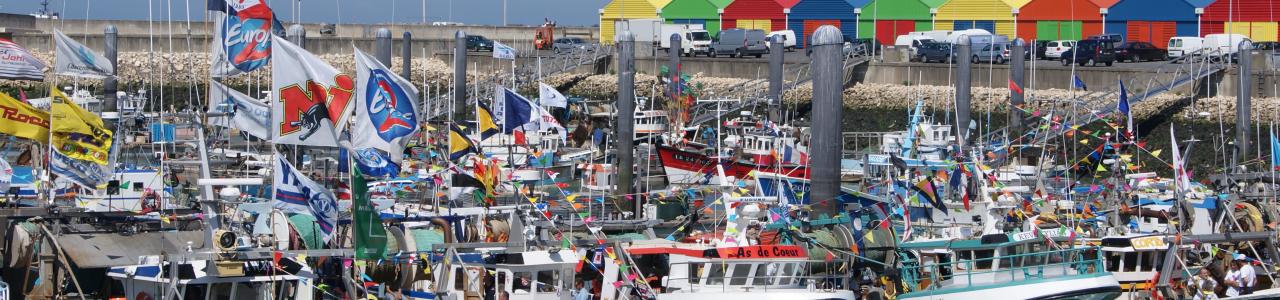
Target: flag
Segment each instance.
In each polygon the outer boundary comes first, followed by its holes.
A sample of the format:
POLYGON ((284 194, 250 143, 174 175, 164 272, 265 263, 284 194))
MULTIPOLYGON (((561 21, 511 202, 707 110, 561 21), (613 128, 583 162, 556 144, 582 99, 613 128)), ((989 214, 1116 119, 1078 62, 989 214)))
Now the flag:
POLYGON ((209 123, 215 125, 231 128, 236 128, 248 134, 263 140, 271 140, 271 133, 269 129, 272 111, 268 105, 260 101, 224 85, 217 81, 211 81, 209 96, 209 113, 223 113, 227 116, 209 117, 209 123))
POLYGON ((347 149, 343 147, 340 151, 339 159, 345 162, 349 154, 355 154, 350 158, 361 172, 370 176, 379 178, 398 175, 400 171, 400 165, 393 161, 383 152, 379 150, 371 148, 347 149))
POLYGON ((1172 126, 1171 125, 1170 130, 1172 150, 1172 162, 1175 175, 1175 191, 1181 194, 1190 189, 1190 180, 1185 167, 1185 163, 1181 154, 1172 126))
POLYGON ((539 103, 544 106, 566 108, 568 102, 567 98, 552 86, 539 82, 539 103))
POLYGON ((337 200, 342 201, 352 201, 352 191, 349 185, 340 181, 336 183, 335 190, 335 196, 337 200))
POLYGON ((351 182, 354 188, 353 193, 352 212, 354 237, 355 259, 381 259, 385 257, 388 239, 379 213, 369 199, 368 185, 363 175, 358 169, 352 172, 351 182))
POLYGON ((109 152, 112 145, 112 132, 106 128, 104 122, 97 115, 78 106, 55 87, 51 89, 51 107, 50 120, 54 149, 71 158, 95 162, 100 165, 107 165, 109 152))
POLYGON ((1014 80, 1010 79, 1008 79, 1008 86, 1011 93, 1016 94, 1022 94, 1024 93, 1022 89, 1014 80))
POLYGON ((916 183, 912 188, 923 197, 926 201, 937 209, 941 210, 945 214, 949 214, 944 204, 938 194, 933 182, 932 178, 926 178, 916 183))
POLYGON ((504 104, 498 118, 503 120, 502 128, 504 133, 510 133, 515 129, 521 127, 527 123, 535 121, 532 114, 534 105, 529 100, 513 91, 504 87, 499 87, 502 91, 502 103, 504 104))
POLYGON ((494 121, 494 117, 491 110, 488 105, 484 104, 483 101, 478 101, 477 110, 477 125, 479 129, 482 141, 496 134, 502 131, 494 121))
POLYGON ((272 132, 276 144, 289 144, 334 147, 338 145, 338 133, 344 129, 351 114, 353 95, 355 84, 353 78, 340 72, 313 54, 289 42, 283 38, 273 36, 272 59, 272 132))
POLYGON ((541 131, 551 129, 556 129, 556 131, 560 136, 561 139, 567 139, 567 131, 558 121, 558 120, 545 109, 539 106, 532 107, 536 111, 536 115, 532 116, 531 121, 523 126, 524 131, 541 131))
POLYGON ((8 190, 12 182, 14 172, 12 168, 9 164, 4 158, 0 157, 0 190, 8 190))
POLYGON ((44 77, 43 70, 47 67, 45 63, 37 58, 27 50, 19 45, 7 39, 0 38, 0 59, 0 75, 0 79, 20 80, 43 81, 44 77))
POLYGON ((1278 141, 1273 127, 1270 132, 1271 144, 1271 162, 1273 171, 1279 169, 1280 169, 1280 139, 1278 141))
POLYGON ((1133 123, 1132 116, 1130 110, 1130 104, 1128 100, 1128 95, 1124 84, 1122 80, 1119 80, 1119 101, 1117 105, 1117 110, 1124 114, 1127 120, 1126 127, 1127 132, 1132 133, 1133 131, 1133 123))
POLYGON ((44 143, 48 143, 49 133, 49 113, 35 108, 28 104, 15 99, 5 93, 0 93, 0 128, 0 132, 5 134, 37 141, 44 143))
POLYGON ((107 166, 98 165, 93 162, 72 158, 57 151, 50 151, 50 171, 61 179, 67 180, 85 188, 94 189, 106 182, 110 175, 110 173, 107 166))
POLYGON ((418 91, 411 82, 391 72, 375 58, 356 49, 354 54, 356 62, 357 85, 354 124, 351 137, 352 146, 356 148, 370 148, 384 151, 393 163, 401 163, 404 149, 410 137, 419 131, 419 109, 417 105, 418 91))
POLYGON ((55 69, 56 74, 99 79, 115 75, 114 67, 106 58, 67 36, 58 30, 54 30, 55 48, 56 48, 55 69))
POLYGON ((338 219, 338 207, 336 199, 325 187, 313 181, 305 176, 284 159, 284 156, 277 153, 273 179, 274 199, 273 207, 292 213, 312 215, 315 219, 323 240, 326 244, 331 238, 338 219))
POLYGON ((493 41, 493 47, 492 54, 494 58, 503 59, 514 60, 516 57, 516 50, 513 48, 497 41, 493 41))
POLYGON ((482 188, 486 188, 485 184, 476 178, 472 176, 466 174, 460 173, 452 173, 451 176, 451 187, 467 187, 482 188))
POLYGON ((223 0, 210 0, 209 9, 221 12, 215 14, 214 38, 211 47, 211 76, 217 78, 232 76, 256 70, 266 65, 270 61, 271 53, 272 36, 284 36, 283 25, 276 20, 272 10, 260 0, 238 0, 228 3, 223 0))
POLYGON ((479 152, 475 145, 467 136, 463 130, 456 125, 450 125, 449 146, 449 160, 456 160, 464 156, 469 153, 479 153, 479 152))
POLYGON ((1078 75, 1079 74, 1073 74, 1073 87, 1076 88, 1087 91, 1087 87, 1085 84, 1078 75))

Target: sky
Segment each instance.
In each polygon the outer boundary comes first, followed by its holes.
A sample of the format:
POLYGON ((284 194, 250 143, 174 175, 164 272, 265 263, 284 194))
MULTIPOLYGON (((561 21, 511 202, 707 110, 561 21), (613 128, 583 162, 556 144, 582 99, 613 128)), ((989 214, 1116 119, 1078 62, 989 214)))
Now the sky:
MULTIPOLYGON (((291 4, 297 1, 301 2, 301 21, 305 23, 361 23, 366 24, 389 23, 422 23, 423 2, 426 1, 427 22, 453 21, 467 24, 490 25, 502 25, 502 9, 504 1, 507 5, 507 20, 509 24, 541 25, 544 18, 550 18, 560 25, 581 26, 592 26, 598 23, 598 12, 609 0, 268 0, 262 0, 268 2, 282 22, 293 22, 295 14, 291 4)), ((190 8, 192 20, 201 20, 206 0, 48 0, 50 10, 60 12, 63 18, 71 19, 111 19, 148 20, 148 3, 153 7, 151 12, 156 20, 164 20, 171 15, 173 20, 186 20, 185 8, 190 8)), ((41 0, 0 1, 0 13, 30 14, 39 11, 41 0)))

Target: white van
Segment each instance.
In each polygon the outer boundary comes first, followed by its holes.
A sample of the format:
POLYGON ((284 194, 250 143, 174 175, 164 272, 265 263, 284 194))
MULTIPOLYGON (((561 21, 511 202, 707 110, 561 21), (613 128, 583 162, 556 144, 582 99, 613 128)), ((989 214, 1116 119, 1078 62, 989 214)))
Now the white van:
POLYGON ((1210 55, 1215 60, 1221 61, 1234 60, 1239 50, 1239 44, 1243 41, 1247 41, 1251 40, 1247 36, 1240 34, 1208 34, 1203 39, 1203 48, 1206 55, 1210 55))
POLYGON ((909 49, 908 57, 912 59, 918 57, 918 48, 925 43, 935 42, 934 40, 926 36, 918 35, 909 35, 901 35, 896 38, 894 45, 896 47, 905 48, 909 49))
POLYGON ((670 36, 678 33, 681 37, 681 44, 680 46, 682 54, 686 56, 695 56, 699 54, 708 54, 711 41, 711 35, 700 25, 672 24, 663 24, 658 42, 660 49, 665 50, 670 48, 670 36))
POLYGON ((946 43, 955 44, 961 35, 970 36, 990 36, 994 34, 986 30, 982 29, 968 29, 966 30, 954 31, 949 33, 946 38, 946 43))
POLYGON ((1169 59, 1173 59, 1182 57, 1186 55, 1190 55, 1204 47, 1204 39, 1199 37, 1171 37, 1168 43, 1167 51, 1169 59))
POLYGON ((781 30, 771 32, 767 35, 766 44, 771 49, 771 45, 772 37, 776 35, 781 37, 783 41, 783 47, 785 51, 794 51, 796 44, 796 36, 794 30, 781 30))
POLYGON ((944 41, 950 35, 952 31, 948 30, 934 30, 932 31, 917 31, 909 32, 908 35, 915 36, 922 36, 937 41, 944 41))

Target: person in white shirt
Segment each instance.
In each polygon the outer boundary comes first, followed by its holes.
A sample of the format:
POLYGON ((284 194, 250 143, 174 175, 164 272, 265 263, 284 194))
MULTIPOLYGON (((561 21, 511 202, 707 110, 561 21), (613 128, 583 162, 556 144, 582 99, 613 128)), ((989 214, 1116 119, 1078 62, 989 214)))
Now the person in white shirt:
POLYGON ((1242 254, 1236 254, 1231 265, 1231 270, 1223 280, 1224 285, 1228 288, 1226 292, 1227 297, 1238 296, 1251 294, 1256 281, 1256 272, 1250 264, 1247 257, 1242 254))
POLYGON ((1211 275, 1208 268, 1203 268, 1199 270, 1198 275, 1194 276, 1189 280, 1189 285, 1190 289, 1194 294, 1192 298, 1194 300, 1205 300, 1218 299, 1215 290, 1217 283, 1211 275))

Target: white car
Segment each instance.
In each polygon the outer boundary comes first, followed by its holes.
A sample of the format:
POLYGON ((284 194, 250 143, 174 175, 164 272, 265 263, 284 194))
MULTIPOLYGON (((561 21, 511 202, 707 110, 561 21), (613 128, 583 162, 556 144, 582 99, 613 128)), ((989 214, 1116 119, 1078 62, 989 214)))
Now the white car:
POLYGON ((766 45, 771 48, 772 37, 776 35, 781 37, 783 41, 783 47, 785 51, 794 51, 796 44, 796 38, 794 30, 782 30, 780 31, 776 31, 770 32, 766 41, 766 45))
POLYGON ((1075 46, 1076 41, 1068 40, 1058 40, 1056 41, 1051 41, 1046 45, 1045 56, 1047 59, 1054 60, 1061 58, 1061 54, 1075 46))

